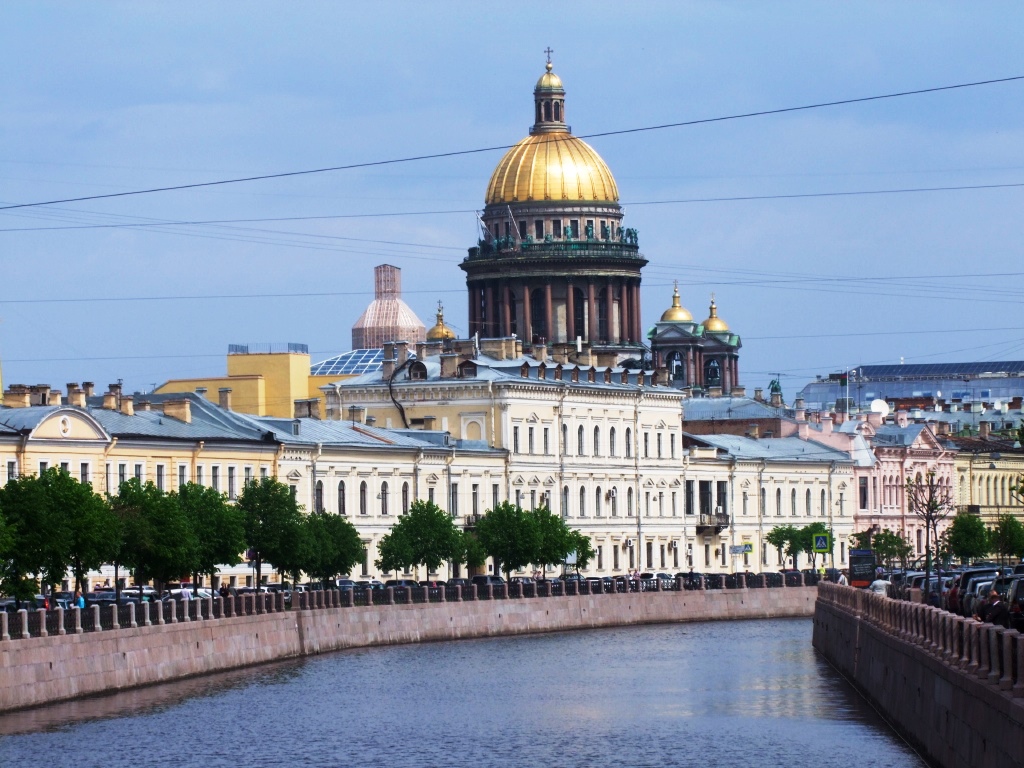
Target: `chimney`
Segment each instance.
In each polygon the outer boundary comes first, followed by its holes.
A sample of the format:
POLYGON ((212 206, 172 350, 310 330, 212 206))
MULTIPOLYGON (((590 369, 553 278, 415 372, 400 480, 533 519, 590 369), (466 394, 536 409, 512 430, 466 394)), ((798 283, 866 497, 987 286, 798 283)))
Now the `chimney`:
POLYGON ((845 422, 847 415, 845 411, 837 411, 833 413, 834 424, 839 425, 845 422))
POLYGON ((86 381, 82 383, 82 387, 87 398, 94 396, 94 390, 95 386, 93 382, 86 381))
POLYGON ((821 432, 822 435, 828 435, 832 434, 833 430, 833 420, 831 416, 822 415, 820 419, 821 427, 822 427, 821 432))
POLYGON ((26 408, 31 406, 31 394, 29 388, 23 385, 11 385, 4 395, 4 405, 14 408, 26 408))
POLYGON ((991 428, 991 423, 987 421, 980 421, 978 425, 979 427, 979 435, 982 439, 986 439, 990 436, 991 428))
POLYGON ((809 423, 805 421, 801 421, 797 426, 797 432, 799 439, 806 440, 809 438, 810 427, 809 423))
POLYGON ((119 383, 113 383, 108 385, 108 391, 114 393, 115 397, 120 398, 122 390, 122 385, 119 383))
POLYGON ((40 405, 42 406, 49 405, 49 399, 50 389, 49 385, 42 384, 29 387, 31 405, 40 405))
POLYGON ((533 344, 533 355, 535 360, 542 362, 547 359, 547 345, 543 343, 533 344))
POLYGON ((754 400, 758 402, 764 402, 763 392, 763 388, 754 388, 754 400))
MULTIPOLYGON (((163 402, 163 412, 165 416, 173 418, 186 423, 191 423, 191 401, 187 398, 167 400, 163 402)), ((104 400, 106 404, 106 394, 104 400)))
POLYGON ((134 398, 131 396, 125 396, 121 398, 120 407, 120 412, 125 415, 130 416, 134 416, 134 398))
POLYGON ((68 385, 68 404, 75 407, 86 408, 85 392, 74 383, 68 385))
POLYGON ((195 388, 194 392, 201 397, 206 397, 208 391, 209 390, 205 387, 200 386, 195 388))
POLYGON ((218 389, 218 401, 221 408, 228 411, 232 410, 232 388, 224 387, 218 389))
POLYGON ((367 409, 363 406, 351 405, 348 409, 349 420, 354 423, 364 424, 366 420, 367 409))
POLYGON ((714 398, 722 397, 723 391, 722 386, 714 386, 708 388, 708 396, 714 398))
POLYGON ((801 397, 797 397, 794 402, 794 407, 795 411, 794 415, 796 420, 800 422, 806 421, 805 400, 801 397))
POLYGON ((950 426, 948 422, 940 421, 936 423, 936 433, 941 436, 948 436, 950 433, 950 426))
POLYGON ((427 350, 428 346, 426 342, 417 342, 415 347, 416 351, 416 356, 419 361, 425 362, 427 355, 427 350))
POLYGON ((748 426, 748 428, 746 432, 746 436, 750 438, 757 439, 759 438, 759 426, 757 423, 753 423, 748 426))
POLYGON ((908 423, 908 414, 906 410, 901 410, 896 412, 896 422, 899 427, 903 428, 907 427, 908 423))
POLYGON ((117 410, 117 397, 115 393, 109 391, 103 394, 102 407, 105 410, 117 410))
POLYGON ((436 427, 436 416, 423 416, 423 429, 426 431, 434 431, 436 427))
POLYGON ((387 342, 383 344, 382 378, 386 381, 392 378, 396 369, 395 346, 393 342, 387 342))
POLYGON ((770 402, 773 407, 782 407, 783 403, 782 394, 779 392, 772 392, 770 402))
POLYGON ((139 400, 138 405, 138 410, 145 412, 150 412, 152 408, 151 402, 147 400, 139 400))
POLYGON ((407 362, 409 355, 409 343, 406 341, 399 341, 394 344, 395 350, 396 366, 399 367, 407 362))
POLYGON ((305 418, 312 419, 319 419, 319 398, 307 398, 305 399, 298 399, 294 401, 293 406, 295 419, 305 418))
POLYGON ((734 386, 729 394, 733 397, 741 398, 746 396, 745 393, 745 387, 741 386, 734 386))
POLYGON ((444 353, 440 354, 441 370, 440 374, 441 378, 456 378, 458 370, 459 357, 457 353, 444 353))

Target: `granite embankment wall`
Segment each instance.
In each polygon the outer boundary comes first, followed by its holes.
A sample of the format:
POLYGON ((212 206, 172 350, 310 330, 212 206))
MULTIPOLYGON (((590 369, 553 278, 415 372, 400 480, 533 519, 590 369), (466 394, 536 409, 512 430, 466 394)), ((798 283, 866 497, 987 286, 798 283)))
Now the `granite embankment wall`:
POLYGON ((921 604, 895 600, 848 587, 822 583, 816 605, 813 638, 814 646, 835 666, 934 764, 950 768, 1001 768, 1024 765, 1024 635, 989 624, 983 624, 921 604))
POLYGON ((0 712, 242 667, 347 648, 630 625, 711 620, 812 616, 816 594, 814 586, 789 588, 679 591, 365 606, 340 606, 322 607, 139 626, 100 631, 0 641, 0 712))

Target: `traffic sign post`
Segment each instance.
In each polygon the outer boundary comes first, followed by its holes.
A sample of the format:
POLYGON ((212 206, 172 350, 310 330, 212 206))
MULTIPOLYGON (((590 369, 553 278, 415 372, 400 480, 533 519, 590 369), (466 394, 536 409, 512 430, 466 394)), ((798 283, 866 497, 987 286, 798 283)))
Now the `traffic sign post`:
POLYGON ((813 551, 816 553, 828 553, 832 551, 831 542, 831 535, 826 533, 827 534, 814 534, 813 551))

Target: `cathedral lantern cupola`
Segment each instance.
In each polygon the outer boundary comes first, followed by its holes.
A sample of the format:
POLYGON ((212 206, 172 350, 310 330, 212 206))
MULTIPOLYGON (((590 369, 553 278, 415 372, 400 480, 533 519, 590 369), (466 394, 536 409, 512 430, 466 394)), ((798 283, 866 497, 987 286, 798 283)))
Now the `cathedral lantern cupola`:
POLYGON ((521 338, 527 347, 543 342, 553 354, 562 345, 574 352, 578 341, 611 358, 636 357, 644 344, 640 306, 641 269, 648 262, 640 252, 636 230, 624 227, 617 185, 609 167, 594 149, 571 133, 565 117, 565 91, 561 78, 554 73, 548 48, 545 70, 534 87, 534 121, 528 136, 509 149, 499 161, 489 181, 480 218, 482 235, 460 267, 466 272, 469 303, 469 335, 521 338))

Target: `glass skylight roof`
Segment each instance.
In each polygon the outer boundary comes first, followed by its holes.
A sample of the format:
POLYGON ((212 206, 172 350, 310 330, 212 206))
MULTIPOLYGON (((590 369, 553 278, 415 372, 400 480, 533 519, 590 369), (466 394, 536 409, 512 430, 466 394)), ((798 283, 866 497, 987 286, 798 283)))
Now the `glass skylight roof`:
POLYGON ((356 349, 326 360, 311 365, 311 375, 315 376, 336 375, 358 375, 378 371, 382 368, 383 350, 376 348, 371 349, 356 349))

